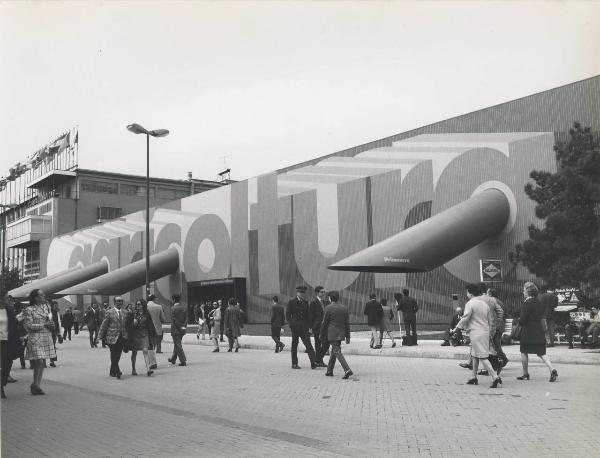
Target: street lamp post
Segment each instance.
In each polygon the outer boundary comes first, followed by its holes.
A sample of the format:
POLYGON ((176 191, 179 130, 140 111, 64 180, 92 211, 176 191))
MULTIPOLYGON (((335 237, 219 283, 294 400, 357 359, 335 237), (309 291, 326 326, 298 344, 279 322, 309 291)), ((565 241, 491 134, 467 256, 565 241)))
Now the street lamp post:
POLYGON ((146 278, 145 282, 146 300, 150 294, 150 262, 149 258, 150 254, 150 243, 149 238, 150 218, 149 214, 150 206, 150 200, 149 191, 150 187, 149 172, 149 136, 158 137, 164 137, 169 134, 169 130, 165 129, 159 129, 148 131, 140 125, 135 123, 127 126, 127 130, 135 134, 146 134, 146 140, 147 151, 146 160, 146 234, 145 273, 146 278))

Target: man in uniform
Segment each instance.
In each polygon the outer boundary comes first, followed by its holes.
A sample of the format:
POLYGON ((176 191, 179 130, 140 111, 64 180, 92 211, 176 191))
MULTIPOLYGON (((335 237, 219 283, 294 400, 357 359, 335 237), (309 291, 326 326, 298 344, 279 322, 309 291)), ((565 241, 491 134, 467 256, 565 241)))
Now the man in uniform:
POLYGON ((289 324, 292 335, 292 344, 291 348, 292 368, 299 370, 297 352, 298 340, 301 339, 308 352, 309 357, 312 369, 316 368, 316 357, 309 335, 309 329, 311 325, 309 313, 309 305, 305 297, 307 288, 304 286, 298 286, 296 289, 296 297, 290 300, 287 305, 286 312, 286 319, 289 324))

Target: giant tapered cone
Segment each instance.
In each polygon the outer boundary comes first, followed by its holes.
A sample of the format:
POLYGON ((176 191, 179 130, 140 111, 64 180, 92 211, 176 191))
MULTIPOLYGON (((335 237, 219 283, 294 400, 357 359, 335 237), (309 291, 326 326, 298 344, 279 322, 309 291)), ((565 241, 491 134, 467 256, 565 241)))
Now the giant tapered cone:
POLYGON ((391 237, 371 246, 329 266, 333 270, 394 273, 425 272, 436 268, 502 231, 509 221, 510 209, 509 201, 503 192, 497 189, 488 189, 442 212, 391 237))

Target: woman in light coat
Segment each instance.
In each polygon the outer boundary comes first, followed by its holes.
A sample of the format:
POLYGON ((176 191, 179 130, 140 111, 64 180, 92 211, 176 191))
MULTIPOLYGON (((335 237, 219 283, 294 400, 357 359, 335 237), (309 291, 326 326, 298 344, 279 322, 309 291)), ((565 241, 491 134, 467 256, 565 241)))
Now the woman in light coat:
POLYGON ((219 352, 220 325, 221 319, 221 311, 219 307, 215 307, 209 314, 207 318, 212 323, 211 326, 210 338, 214 343, 215 348, 214 348, 213 352, 219 352))
POLYGON ((396 347, 395 339, 394 339, 391 321, 394 317, 394 312, 392 307, 388 303, 386 298, 382 298, 380 302, 382 307, 383 313, 381 323, 381 331, 380 342, 384 341, 383 340, 383 334, 386 333, 392 342, 392 348, 396 347))
POLYGON ((491 388, 495 388, 502 383, 501 379, 494 371, 488 360, 490 352, 490 333, 491 319, 488 305, 478 297, 482 294, 478 285, 468 284, 466 287, 468 300, 465 306, 465 313, 453 331, 460 330, 469 330, 471 342, 471 355, 473 363, 473 376, 466 384, 474 385, 478 385, 477 373, 480 361, 493 379, 491 388))

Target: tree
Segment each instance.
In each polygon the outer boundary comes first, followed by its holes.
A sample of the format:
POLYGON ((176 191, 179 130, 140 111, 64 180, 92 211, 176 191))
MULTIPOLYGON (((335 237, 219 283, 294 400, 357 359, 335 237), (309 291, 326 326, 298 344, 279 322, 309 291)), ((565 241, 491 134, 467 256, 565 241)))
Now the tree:
POLYGON ((543 221, 543 227, 529 225, 529 239, 517 245, 511 256, 513 261, 522 263, 532 273, 543 280, 548 287, 579 287, 582 291, 600 288, 600 143, 589 127, 583 128, 576 122, 570 130, 568 141, 556 143, 557 172, 531 171, 530 178, 535 182, 525 185, 525 191, 529 198, 536 202, 535 215, 543 221))
POLYGON ((13 289, 23 285, 23 281, 21 277, 20 272, 17 268, 10 269, 8 266, 4 266, 0 275, 0 292, 3 296, 7 292, 13 289))

